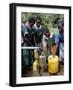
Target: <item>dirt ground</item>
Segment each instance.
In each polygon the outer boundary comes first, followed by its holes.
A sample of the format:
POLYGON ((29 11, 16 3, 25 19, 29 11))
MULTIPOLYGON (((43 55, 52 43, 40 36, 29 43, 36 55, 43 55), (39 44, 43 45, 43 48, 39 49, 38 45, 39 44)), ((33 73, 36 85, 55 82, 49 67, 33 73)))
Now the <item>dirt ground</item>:
POLYGON ((22 77, 30 77, 43 76, 54 76, 58 75, 56 76, 60 75, 64 75, 64 65, 61 64, 59 68, 59 72, 55 74, 54 75, 49 73, 48 70, 45 70, 41 69, 37 71, 33 71, 32 67, 30 70, 26 70, 26 73, 24 70, 22 73, 22 77))

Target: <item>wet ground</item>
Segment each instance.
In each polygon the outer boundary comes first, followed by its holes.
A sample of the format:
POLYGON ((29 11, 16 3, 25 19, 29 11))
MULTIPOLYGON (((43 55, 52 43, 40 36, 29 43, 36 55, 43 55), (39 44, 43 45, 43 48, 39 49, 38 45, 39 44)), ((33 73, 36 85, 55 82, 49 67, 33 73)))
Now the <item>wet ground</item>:
MULTIPOLYGON (((30 77, 43 76, 52 76, 52 74, 50 74, 46 68, 45 70, 43 69, 38 70, 40 69, 36 70, 38 71, 33 71, 32 67, 30 70, 26 70, 26 73, 24 70, 22 73, 22 77, 30 77)), ((59 68, 59 72, 53 75, 64 75, 64 65, 62 63, 59 68)))

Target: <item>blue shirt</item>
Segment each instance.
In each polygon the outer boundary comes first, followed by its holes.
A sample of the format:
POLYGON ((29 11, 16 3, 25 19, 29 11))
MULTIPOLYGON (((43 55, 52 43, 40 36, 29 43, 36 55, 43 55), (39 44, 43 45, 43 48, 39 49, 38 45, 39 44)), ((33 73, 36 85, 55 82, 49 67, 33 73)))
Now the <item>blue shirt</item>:
MULTIPOLYGON (((61 36, 60 33, 57 33, 56 38, 55 36, 55 40, 58 46, 57 47, 57 53, 59 49, 63 52, 61 53, 64 54, 64 35, 61 36)), ((62 56, 64 56, 63 54, 62 56)))
POLYGON ((59 47, 60 42, 61 43, 62 43, 64 47, 64 35, 61 36, 60 33, 57 33, 56 38, 55 36, 55 40, 59 47))

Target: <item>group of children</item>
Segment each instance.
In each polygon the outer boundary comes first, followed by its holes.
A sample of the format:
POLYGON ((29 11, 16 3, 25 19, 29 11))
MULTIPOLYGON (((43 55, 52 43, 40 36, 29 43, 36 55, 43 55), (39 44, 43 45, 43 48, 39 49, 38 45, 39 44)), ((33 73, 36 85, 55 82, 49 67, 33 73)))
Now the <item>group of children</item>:
MULTIPOLYGON (((39 18, 38 17, 35 21, 34 18, 29 18, 29 19, 25 24, 21 26, 22 33, 21 37, 22 35, 22 46, 25 47, 34 47, 32 46, 36 47, 40 47, 38 51, 39 53, 39 55, 45 55, 48 61, 48 57, 53 54, 53 56, 56 55, 60 58, 60 61, 61 59, 64 65, 64 23, 65 22, 61 21, 58 23, 58 27, 59 33, 58 31, 57 35, 54 35, 54 34, 50 32, 48 28, 41 25, 41 22, 39 18)), ((26 70, 30 69, 31 66, 32 68, 33 60, 32 56, 33 50, 25 49, 20 51, 22 51, 22 72, 26 70)))

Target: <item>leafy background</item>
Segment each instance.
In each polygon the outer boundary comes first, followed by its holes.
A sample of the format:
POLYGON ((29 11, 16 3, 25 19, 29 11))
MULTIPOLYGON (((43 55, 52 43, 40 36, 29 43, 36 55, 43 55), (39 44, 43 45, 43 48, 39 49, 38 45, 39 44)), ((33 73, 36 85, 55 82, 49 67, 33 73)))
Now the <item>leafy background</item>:
POLYGON ((51 32, 53 32, 55 35, 58 31, 58 30, 57 26, 59 21, 62 20, 64 21, 64 15, 63 14, 59 14, 47 13, 34 13, 28 12, 30 13, 26 12, 22 12, 21 17, 21 21, 25 23, 28 19, 30 17, 35 17, 33 18, 39 17, 41 21, 41 24, 47 26, 51 32))

